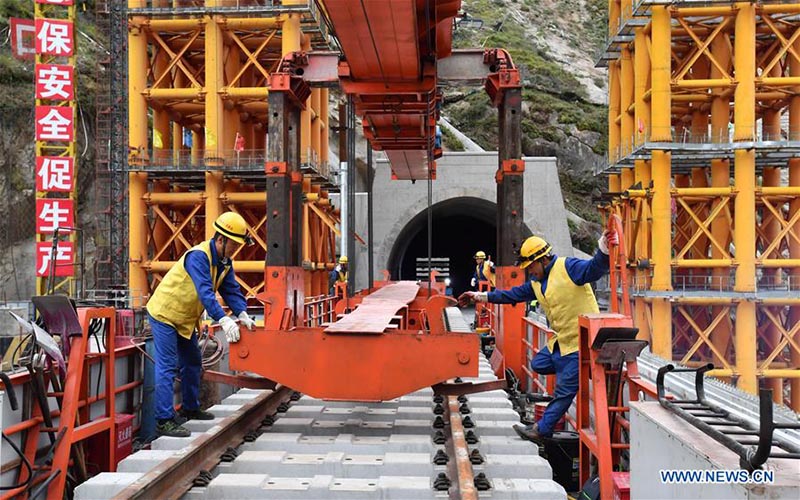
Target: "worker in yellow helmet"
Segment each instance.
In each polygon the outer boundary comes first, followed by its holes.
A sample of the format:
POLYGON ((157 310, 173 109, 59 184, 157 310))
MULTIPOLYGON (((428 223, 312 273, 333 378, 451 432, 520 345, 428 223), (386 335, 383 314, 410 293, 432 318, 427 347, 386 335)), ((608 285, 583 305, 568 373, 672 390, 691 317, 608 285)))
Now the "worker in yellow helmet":
POLYGON ((476 288, 479 282, 484 281, 488 281, 491 287, 494 288, 495 284, 495 268, 494 263, 487 259, 486 253, 482 251, 477 251, 473 257, 475 259, 476 265, 471 281, 471 287, 476 288))
POLYGON ((532 370, 543 375, 556 374, 556 388, 552 399, 540 420, 532 426, 513 426, 522 439, 540 442, 541 438, 551 436, 555 425, 568 410, 578 390, 579 377, 578 344, 579 334, 578 317, 583 314, 600 312, 590 283, 599 279, 609 271, 609 245, 618 245, 618 234, 613 231, 606 231, 598 241, 598 250, 591 259, 565 258, 554 255, 551 247, 542 237, 532 236, 524 241, 519 252, 517 264, 521 269, 526 269, 532 279, 512 289, 486 292, 466 292, 459 297, 459 304, 463 306, 473 302, 486 302, 500 304, 515 304, 536 299, 543 309, 548 320, 550 328, 556 332, 545 347, 540 350, 531 362, 532 370))
POLYGON ((329 275, 329 295, 335 295, 335 285, 338 283, 347 283, 348 279, 348 260, 347 256, 342 256, 338 259, 338 263, 329 275))
POLYGON ((173 407, 173 385, 180 368, 182 392, 182 418, 208 420, 215 418, 212 414, 200 409, 199 392, 202 356, 198 344, 195 328, 204 310, 219 324, 229 342, 237 342, 241 334, 235 319, 226 315, 216 298, 218 292, 242 325, 253 331, 256 322, 246 313, 246 300, 235 277, 230 256, 243 244, 251 244, 247 225, 242 216, 234 212, 225 212, 214 221, 215 236, 189 249, 166 274, 146 305, 155 347, 155 415, 158 434, 176 437, 187 437, 191 434, 176 417, 173 407))

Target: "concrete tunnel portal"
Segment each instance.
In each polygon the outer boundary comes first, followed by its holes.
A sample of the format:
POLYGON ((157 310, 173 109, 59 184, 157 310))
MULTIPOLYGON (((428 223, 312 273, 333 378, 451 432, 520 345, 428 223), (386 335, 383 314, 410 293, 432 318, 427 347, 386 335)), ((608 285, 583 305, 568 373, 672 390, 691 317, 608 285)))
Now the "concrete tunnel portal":
MULTIPOLYGON (((497 207, 495 203, 477 197, 456 197, 435 204, 431 207, 433 236, 432 241, 432 258, 448 258, 452 290, 455 297, 470 289, 470 280, 475 268, 473 256, 476 251, 482 250, 492 257, 496 254, 497 240, 497 207)), ((417 266, 427 267, 428 245, 428 208, 415 215, 399 233, 388 259, 387 266, 393 279, 417 280, 417 266)))

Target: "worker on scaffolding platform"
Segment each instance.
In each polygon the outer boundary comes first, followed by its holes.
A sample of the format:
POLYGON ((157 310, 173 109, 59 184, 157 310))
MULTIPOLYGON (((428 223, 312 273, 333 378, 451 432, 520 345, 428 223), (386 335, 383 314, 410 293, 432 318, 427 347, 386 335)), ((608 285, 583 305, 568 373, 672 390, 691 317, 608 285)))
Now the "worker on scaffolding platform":
POLYGON ((336 286, 337 283, 344 283, 346 287, 348 279, 348 260, 347 256, 341 256, 338 261, 338 263, 329 275, 329 295, 335 295, 337 291, 336 286))
POLYGON ((543 309, 551 328, 555 333, 546 346, 539 351, 531 362, 531 369, 540 374, 556 374, 556 386, 553 398, 539 421, 531 426, 514 425, 514 429, 524 439, 540 442, 541 438, 551 436, 555 425, 568 410, 579 388, 579 362, 578 358, 579 338, 578 317, 583 314, 600 312, 590 284, 603 276, 609 269, 609 245, 618 245, 618 234, 613 231, 606 231, 598 241, 598 250, 591 259, 565 258, 553 254, 551 246, 542 238, 535 236, 527 238, 520 249, 517 265, 527 271, 532 280, 511 289, 486 292, 466 292, 459 297, 459 303, 462 307, 471 302, 486 302, 498 304, 515 304, 536 299, 543 309))
POLYGON ((240 334, 239 327, 233 318, 226 315, 216 298, 217 291, 242 325, 251 330, 255 329, 255 322, 246 312, 246 300, 235 278, 230 257, 240 244, 250 244, 246 221, 236 212, 225 212, 214 221, 215 236, 189 249, 164 277, 148 302, 146 307, 152 331, 155 349, 155 416, 159 435, 187 438, 191 433, 177 420, 173 405, 173 385, 180 365, 182 393, 181 417, 185 420, 209 420, 215 417, 200 408, 199 394, 202 360, 195 329, 204 310, 219 324, 228 342, 238 342, 240 334))
POLYGON ((488 282, 492 289, 495 287, 495 268, 494 263, 487 259, 486 253, 482 251, 477 251, 473 257, 475 259, 476 265, 471 281, 471 288, 477 288, 480 282, 484 281, 488 282))

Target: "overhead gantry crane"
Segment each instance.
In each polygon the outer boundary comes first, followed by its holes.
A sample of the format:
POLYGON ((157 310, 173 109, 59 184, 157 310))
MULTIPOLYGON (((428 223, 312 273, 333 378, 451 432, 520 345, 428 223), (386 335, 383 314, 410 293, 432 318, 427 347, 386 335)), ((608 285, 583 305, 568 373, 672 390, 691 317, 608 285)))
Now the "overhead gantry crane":
MULTIPOLYGON (((399 180, 432 179, 435 175, 435 124, 439 117, 440 85, 452 83, 483 83, 499 113, 499 163, 496 177, 498 198, 498 286, 507 287, 522 284, 523 275, 513 264, 524 235, 523 192, 520 128, 521 92, 519 74, 507 52, 498 49, 452 52, 452 20, 461 5, 456 1, 403 0, 351 2, 335 0, 324 3, 326 15, 342 49, 342 55, 301 51, 285 54, 278 68, 270 77, 267 176, 267 249, 264 292, 257 296, 265 305, 265 327, 243 335, 242 340, 231 347, 231 369, 254 372, 317 397, 338 399, 387 400, 417 388, 459 376, 475 376, 477 368, 478 337, 448 334, 438 322, 447 299, 436 299, 423 290, 404 299, 406 305, 393 303, 359 323, 334 332, 330 327, 299 328, 304 324, 303 270, 299 252, 298 216, 301 204, 297 130, 300 116, 313 87, 337 84, 353 99, 371 148, 387 151, 394 177, 399 180), (400 317, 399 330, 373 329, 375 321, 381 326, 381 317, 400 317)), ((506 334, 498 337, 498 351, 504 354, 508 366, 521 372, 522 358, 519 328, 522 307, 500 313, 506 334)), ((366 293, 348 299, 347 308, 368 300, 366 293)), ((387 289, 379 292, 391 297, 396 293, 387 289)))

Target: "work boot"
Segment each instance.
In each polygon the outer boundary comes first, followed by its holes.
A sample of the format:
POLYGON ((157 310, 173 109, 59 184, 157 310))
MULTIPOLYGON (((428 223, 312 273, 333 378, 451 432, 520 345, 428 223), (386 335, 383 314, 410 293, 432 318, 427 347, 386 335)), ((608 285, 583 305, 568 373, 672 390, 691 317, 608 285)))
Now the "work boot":
POLYGON ((181 409, 179 415, 186 420, 212 420, 216 417, 211 413, 198 408, 198 409, 191 410, 181 409))
POLYGON ((514 425, 513 428, 518 435, 523 439, 528 440, 537 444, 541 444, 543 441, 543 436, 540 435, 538 431, 538 424, 534 424, 529 426, 514 425))
POLYGON ((191 436, 191 432, 173 419, 162 421, 157 422, 156 430, 158 434, 162 436, 177 437, 183 438, 191 436))

